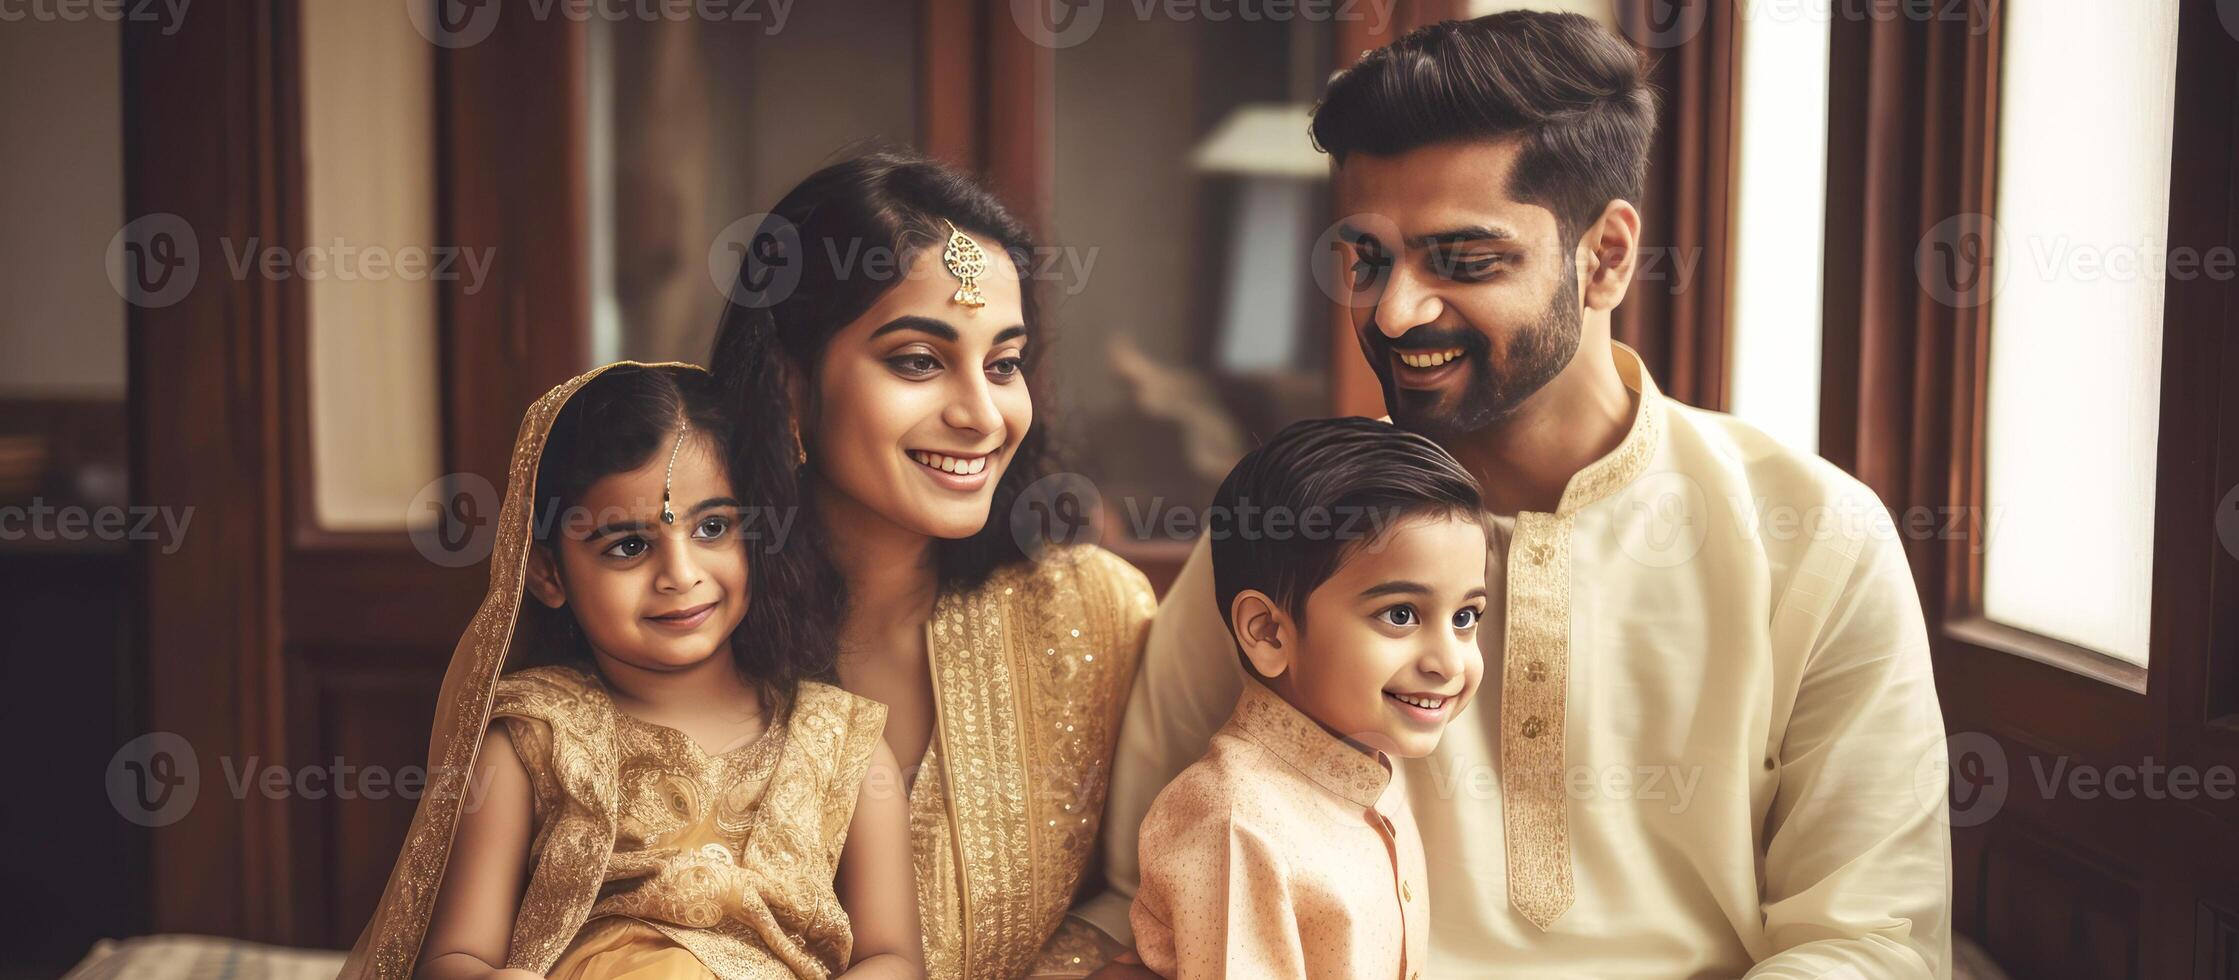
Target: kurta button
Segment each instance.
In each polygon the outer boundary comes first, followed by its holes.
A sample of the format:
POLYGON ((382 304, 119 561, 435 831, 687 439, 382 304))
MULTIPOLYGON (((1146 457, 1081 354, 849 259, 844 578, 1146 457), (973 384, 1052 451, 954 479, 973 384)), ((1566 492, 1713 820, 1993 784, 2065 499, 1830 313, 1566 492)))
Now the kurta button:
POLYGON ((1525 667, 1525 677, 1532 682, 1543 682, 1546 678, 1547 672, 1545 662, 1537 660, 1528 663, 1525 667))
POLYGON ((1536 565, 1545 565, 1552 557, 1552 547, 1546 544, 1536 544, 1530 550, 1530 561, 1536 565))
POLYGON ((1776 762, 1770 757, 1766 757, 1763 762, 1764 770, 1771 771, 1776 768, 1776 762))
POLYGON ((1544 722, 1538 717, 1534 716, 1524 720, 1521 726, 1521 733, 1528 739, 1536 739, 1544 730, 1544 722))

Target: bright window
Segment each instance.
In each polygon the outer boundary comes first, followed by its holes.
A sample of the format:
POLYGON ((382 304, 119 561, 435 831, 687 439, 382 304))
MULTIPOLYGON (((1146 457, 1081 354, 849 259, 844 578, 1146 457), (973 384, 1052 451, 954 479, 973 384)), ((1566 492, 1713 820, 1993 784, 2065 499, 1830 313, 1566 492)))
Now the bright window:
POLYGON ((1729 395, 1732 412, 1793 448, 1809 453, 1817 450, 1829 58, 1829 23, 1824 15, 1805 15, 1791 5, 1752 0, 1741 9, 1734 174, 1733 273, 1729 395))
POLYGON ((2016 2, 2005 7, 1988 407, 1984 612, 1990 619, 2140 664, 2147 660, 2165 268, 2181 274, 2189 257, 2166 248, 2178 0, 2129 0, 2120 4, 2016 2))

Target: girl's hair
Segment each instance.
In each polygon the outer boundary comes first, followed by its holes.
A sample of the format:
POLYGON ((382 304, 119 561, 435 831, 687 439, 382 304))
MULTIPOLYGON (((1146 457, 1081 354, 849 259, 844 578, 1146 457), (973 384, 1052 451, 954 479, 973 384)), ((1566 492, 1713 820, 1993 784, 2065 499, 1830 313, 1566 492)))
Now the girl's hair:
MULTIPOLYGON (((617 366, 583 385, 553 419, 539 464, 533 498, 532 533, 537 545, 551 548, 568 523, 566 516, 591 486, 606 476, 633 470, 673 448, 680 426, 688 425, 691 437, 710 441, 719 458, 731 461, 731 479, 737 497, 751 508, 785 507, 772 499, 771 474, 753 468, 759 455, 743 451, 742 443, 780 442, 758 429, 747 439, 736 438, 736 421, 724 410, 723 387, 705 371, 677 366, 617 366)), ((776 548, 750 538, 739 543, 747 553, 748 583, 747 612, 728 641, 734 662, 744 678, 756 687, 775 720, 787 718, 801 679, 832 678, 836 653, 836 621, 817 618, 797 590, 806 579, 798 567, 797 549, 776 548)), ((582 664, 591 660, 589 647, 568 608, 553 609, 523 598, 534 639, 528 643, 532 659, 582 664)))
MULTIPOLYGON (((1042 350, 1030 274, 1033 245, 1028 229, 991 193, 961 172, 923 158, 895 152, 872 152, 825 167, 803 180, 771 210, 743 255, 718 326, 711 364, 736 415, 756 431, 778 432, 795 423, 812 469, 820 436, 805 424, 816 416, 817 366, 832 337, 903 279, 909 259, 944 248, 950 226, 1001 245, 1020 271, 1023 317, 1029 340, 1023 355, 1030 391, 1042 350), (807 419, 795 419, 784 385, 794 375, 805 380, 812 404, 807 419)), ((1019 540, 1006 517, 1021 491, 1045 473, 1043 426, 1028 430, 993 493, 989 523, 969 538, 936 542, 938 573, 944 589, 978 586, 998 566, 1025 559, 1040 542, 1019 540)), ((830 563, 826 540, 813 508, 803 507, 795 532, 812 558, 813 593, 824 605, 817 613, 837 621, 845 606, 845 581, 830 563)), ((795 449, 773 440, 739 450, 765 466, 773 454, 790 471, 795 449)), ((791 490, 798 501, 805 474, 795 472, 791 490)))

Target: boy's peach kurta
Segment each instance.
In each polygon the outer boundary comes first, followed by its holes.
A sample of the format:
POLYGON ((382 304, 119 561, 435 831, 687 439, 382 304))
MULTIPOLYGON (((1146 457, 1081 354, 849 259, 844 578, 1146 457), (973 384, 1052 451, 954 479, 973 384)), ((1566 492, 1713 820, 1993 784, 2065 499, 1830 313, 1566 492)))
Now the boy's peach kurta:
POLYGON ((1403 787, 1385 758, 1342 742, 1263 685, 1248 680, 1232 717, 1212 739, 1210 751, 1161 793, 1141 826, 1142 884, 1129 912, 1139 954, 1149 968, 1167 977, 1343 978, 1417 978, 1427 950, 1428 903, 1423 851, 1403 787))

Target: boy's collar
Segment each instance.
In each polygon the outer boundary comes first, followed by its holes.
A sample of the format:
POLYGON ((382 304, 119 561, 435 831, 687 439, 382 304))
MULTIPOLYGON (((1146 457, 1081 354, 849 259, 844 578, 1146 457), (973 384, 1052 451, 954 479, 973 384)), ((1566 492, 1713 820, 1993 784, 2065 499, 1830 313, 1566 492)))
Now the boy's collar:
POLYGON ((1331 793, 1365 808, 1375 808, 1391 781, 1390 763, 1382 752, 1357 749, 1332 734, 1255 677, 1247 676, 1230 725, 1240 734, 1263 747, 1331 793))

